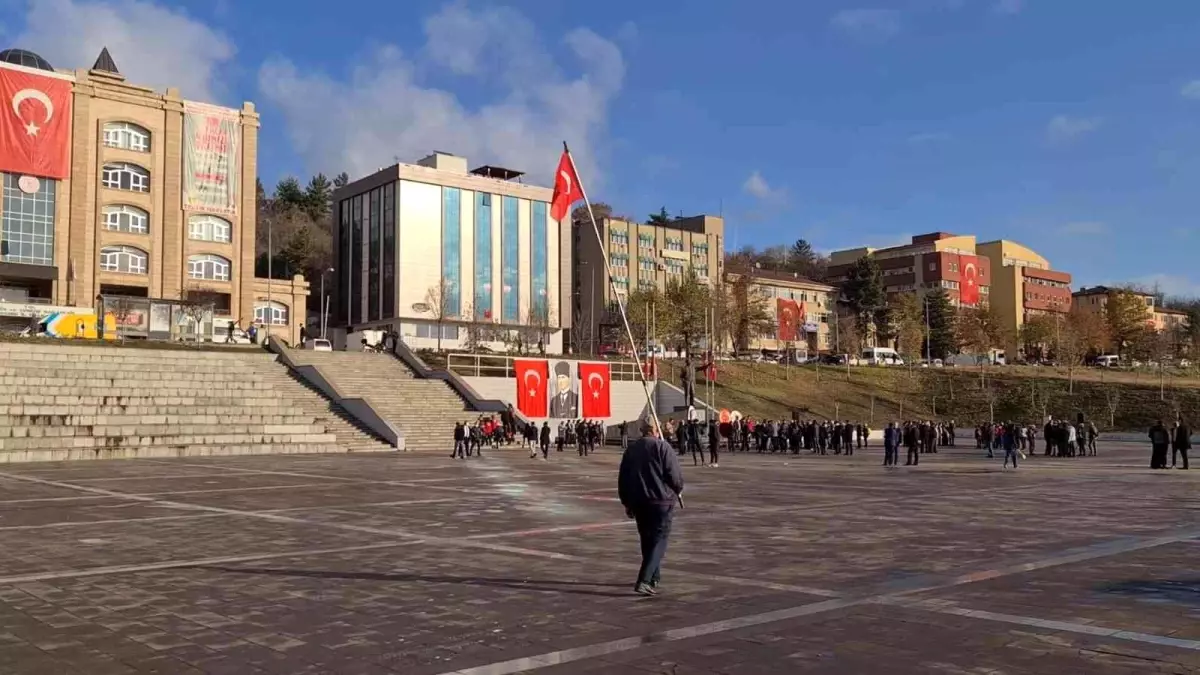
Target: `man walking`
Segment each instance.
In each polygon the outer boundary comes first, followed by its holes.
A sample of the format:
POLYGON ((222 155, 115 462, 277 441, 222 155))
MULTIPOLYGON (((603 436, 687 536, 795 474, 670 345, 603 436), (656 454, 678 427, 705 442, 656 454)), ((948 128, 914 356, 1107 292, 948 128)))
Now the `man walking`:
POLYGON ((884 431, 884 443, 885 455, 884 466, 895 466, 899 442, 899 432, 894 422, 890 422, 884 431))
POLYGON ((661 565, 668 542, 674 505, 680 499, 684 486, 681 467, 676 454, 667 443, 657 436, 657 428, 647 421, 641 428, 642 437, 633 443, 623 455, 619 470, 618 487, 619 499, 629 517, 635 519, 639 535, 642 559, 634 590, 638 594, 648 596, 656 595, 661 575, 661 565))
POLYGON ((548 421, 544 421, 539 436, 539 442, 544 460, 548 459, 550 444, 550 438, 551 432, 548 421))

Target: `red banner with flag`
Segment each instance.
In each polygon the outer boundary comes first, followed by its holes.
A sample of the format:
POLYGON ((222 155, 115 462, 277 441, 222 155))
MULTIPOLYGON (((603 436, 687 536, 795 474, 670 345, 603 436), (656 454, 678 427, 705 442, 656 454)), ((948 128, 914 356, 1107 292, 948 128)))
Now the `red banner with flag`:
POLYGON ((581 416, 585 418, 605 418, 611 415, 610 387, 611 383, 609 364, 581 362, 579 366, 579 378, 581 389, 581 416))
POLYGON ((972 255, 959 255, 959 262, 960 277, 959 292, 960 303, 966 305, 977 305, 980 299, 979 282, 979 261, 977 257, 972 255))
POLYGON ((72 119, 72 83, 64 79, 7 68, 0 66, 0 171, 16 174, 58 179, 68 178, 70 169, 70 134, 72 119))
POLYGON ((801 311, 797 302, 791 299, 777 298, 778 340, 790 342, 798 340, 798 331, 801 319, 801 311))
POLYGON ((544 418, 548 416, 548 399, 547 390, 549 369, 547 360, 526 360, 514 359, 517 387, 516 398, 518 411, 529 418, 544 418))

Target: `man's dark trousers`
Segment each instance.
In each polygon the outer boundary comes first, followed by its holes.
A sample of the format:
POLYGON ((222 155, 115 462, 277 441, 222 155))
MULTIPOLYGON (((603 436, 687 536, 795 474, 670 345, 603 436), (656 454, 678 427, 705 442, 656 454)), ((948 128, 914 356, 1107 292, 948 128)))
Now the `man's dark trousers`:
POLYGON ((917 446, 913 445, 908 447, 906 466, 909 464, 914 465, 919 465, 919 451, 917 446))
POLYGON ((637 506, 633 511, 640 539, 642 561, 638 576, 638 583, 657 585, 659 581, 661 564, 666 551, 673 513, 673 505, 651 504, 637 506))

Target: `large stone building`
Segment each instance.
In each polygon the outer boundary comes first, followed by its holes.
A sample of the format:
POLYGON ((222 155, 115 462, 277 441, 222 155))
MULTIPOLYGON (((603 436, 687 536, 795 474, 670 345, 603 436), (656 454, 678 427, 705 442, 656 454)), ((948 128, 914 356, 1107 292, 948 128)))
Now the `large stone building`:
POLYGON ((550 217, 551 188, 520 183, 521 172, 487 165, 469 171, 467 159, 437 151, 415 164, 396 164, 337 189, 334 196, 335 322, 350 328, 393 328, 414 347, 435 347, 440 327, 442 348, 461 348, 473 339, 501 349, 512 343, 511 336, 525 334, 528 345, 541 338, 548 353, 561 352, 563 329, 572 325, 569 308, 571 257, 570 228, 550 217))
MULTIPOLYGON (((294 340, 303 317, 307 287, 302 280, 279 280, 258 291, 254 277, 258 115, 250 102, 236 110, 188 101, 174 87, 161 92, 126 81, 106 48, 90 69, 58 70, 32 52, 14 49, 0 52, 0 92, 5 100, 0 116, 0 170, 2 177, 0 252, 0 300, 9 315, 38 316, 38 305, 94 307, 99 295, 204 301, 213 304, 216 314, 246 325, 258 318, 294 340)), ((139 313, 129 319, 148 329, 152 317, 139 313)))
POLYGON ((597 220, 600 236, 599 243, 590 221, 575 222, 573 245, 575 252, 573 311, 577 320, 575 330, 583 331, 577 343, 586 345, 585 349, 595 352, 602 346, 615 346, 624 342, 623 330, 617 330, 621 323, 617 309, 618 295, 625 297, 634 290, 656 288, 662 292, 670 282, 682 280, 689 271, 694 272, 702 284, 721 279, 724 257, 724 221, 720 217, 699 215, 673 220, 665 224, 635 223, 616 218, 604 217, 597 220), (614 284, 610 285, 606 279, 605 258, 611 266, 614 284))
POLYGON ((1070 273, 1052 270, 1048 260, 1029 248, 1008 240, 1000 240, 978 243, 974 235, 958 235, 938 232, 913 237, 909 244, 879 249, 863 248, 838 251, 831 254, 829 272, 830 280, 837 283, 844 282, 849 271, 856 261, 865 256, 874 257, 882 271, 885 289, 888 294, 911 292, 923 295, 937 288, 944 288, 955 305, 972 305, 977 303, 962 301, 966 290, 968 299, 978 298, 978 303, 990 306, 1004 322, 1007 332, 1015 337, 1028 317, 1043 313, 1067 313, 1071 308, 1070 273), (971 293, 966 287, 973 282, 978 290, 971 293))

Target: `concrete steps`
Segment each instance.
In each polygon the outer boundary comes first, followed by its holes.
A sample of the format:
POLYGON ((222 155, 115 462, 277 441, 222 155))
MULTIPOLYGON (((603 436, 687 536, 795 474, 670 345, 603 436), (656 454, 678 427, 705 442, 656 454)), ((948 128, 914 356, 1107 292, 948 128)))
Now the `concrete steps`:
POLYGON ((0 462, 145 457, 219 456, 241 454, 382 451, 391 448, 352 423, 338 407, 297 381, 271 354, 258 350, 213 352, 0 341, 0 462))
POLYGON ((401 361, 391 355, 360 352, 314 352, 307 350, 291 350, 288 355, 297 365, 316 365, 347 395, 368 397, 381 415, 400 428, 405 438, 406 449, 410 451, 447 452, 453 447, 453 430, 456 422, 475 419, 479 414, 469 409, 464 400, 444 381, 419 378, 401 361))

